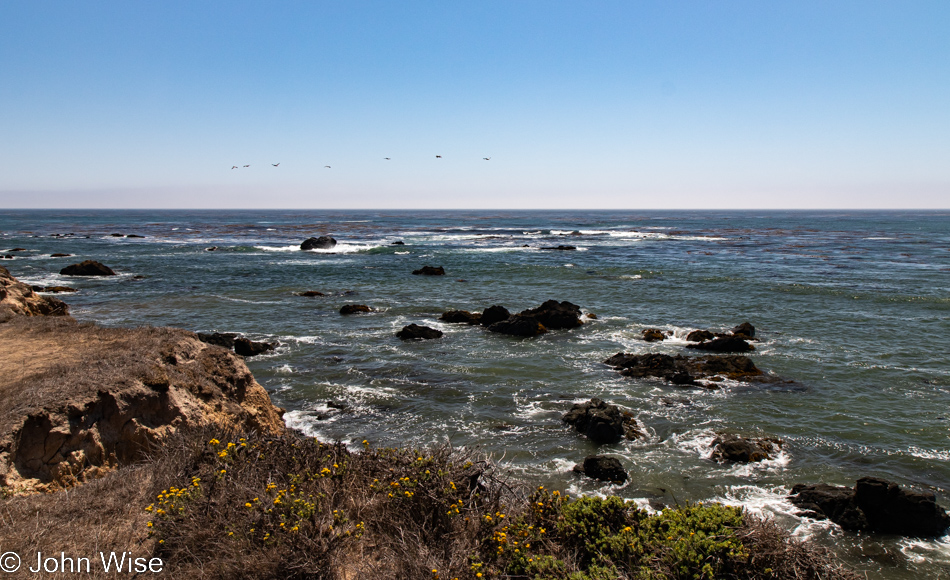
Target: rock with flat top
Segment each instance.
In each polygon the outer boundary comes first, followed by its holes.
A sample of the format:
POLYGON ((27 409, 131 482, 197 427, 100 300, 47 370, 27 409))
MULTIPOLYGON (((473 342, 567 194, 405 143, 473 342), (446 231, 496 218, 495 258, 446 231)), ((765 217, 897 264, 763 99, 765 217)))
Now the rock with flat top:
POLYGON ((97 261, 91 260, 86 260, 77 264, 73 264, 61 269, 60 275, 85 276, 112 276, 117 275, 112 269, 97 261))

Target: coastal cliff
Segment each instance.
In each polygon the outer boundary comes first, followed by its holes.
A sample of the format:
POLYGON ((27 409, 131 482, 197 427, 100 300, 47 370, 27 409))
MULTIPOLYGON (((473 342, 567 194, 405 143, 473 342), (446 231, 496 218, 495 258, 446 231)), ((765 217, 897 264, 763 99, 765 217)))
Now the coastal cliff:
POLYGON ((0 483, 7 491, 54 490, 100 476, 110 469, 139 460, 149 447, 179 430, 209 426, 275 435, 284 431, 280 410, 273 406, 265 390, 255 380, 241 358, 220 347, 202 343, 193 332, 168 328, 109 328, 75 322, 61 301, 39 295, 0 268, 0 315, 0 369, 0 403, 6 411, 0 418, 0 483))

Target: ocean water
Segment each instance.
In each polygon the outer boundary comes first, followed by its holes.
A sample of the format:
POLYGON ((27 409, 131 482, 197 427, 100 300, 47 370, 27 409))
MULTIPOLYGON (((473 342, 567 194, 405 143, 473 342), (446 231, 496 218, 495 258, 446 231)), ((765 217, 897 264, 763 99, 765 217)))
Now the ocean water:
POLYGON ((365 438, 379 446, 447 444, 483 449, 517 478, 578 494, 614 494, 641 502, 720 501, 742 505, 832 549, 840 560, 874 578, 950 578, 950 537, 927 540, 846 533, 825 522, 798 517, 785 497, 794 483, 850 484, 868 474, 935 492, 945 508, 950 499, 950 212, 348 211, 20 211, 0 210, 0 255, 15 246, 28 249, 0 263, 27 283, 78 287, 76 294, 61 295, 77 318, 107 325, 169 325, 200 331, 228 331, 280 343, 276 351, 247 360, 256 377, 286 413, 288 424, 315 436, 357 444, 365 438), (790 381, 771 385, 726 383, 718 390, 676 387, 657 380, 623 378, 601 361, 618 352, 686 354, 684 335, 691 329, 726 330, 745 320, 755 325, 760 340, 751 356, 758 367, 790 381), (436 320, 448 309, 478 310, 498 303, 515 312, 550 299, 567 300, 598 316, 578 328, 523 340, 436 320), (560 423, 562 413, 590 396, 603 398, 633 412, 649 433, 645 439, 597 448, 560 423), (710 443, 718 432, 778 437, 787 443, 778 458, 755 465, 721 465, 710 460, 710 443), (620 457, 632 478, 625 486, 604 485, 572 476, 569 468, 596 450, 620 457), (83 259, 98 259, 120 273, 100 280, 59 275, 60 268, 83 259), (410 322, 438 328, 446 335, 435 341, 403 342, 394 333, 410 322), (303 238, 332 234, 340 243, 330 251, 299 251, 303 238), (640 330, 649 327, 674 330, 674 338, 656 344, 640 340, 640 330), (339 307, 351 303, 368 304, 375 313, 341 317, 339 307), (412 276, 423 265, 444 266, 446 277, 412 276), (325 292, 327 297, 296 297, 304 289, 325 292), (540 247, 570 244, 576 251, 549 251, 540 247), (145 238, 112 237, 111 233, 136 234, 145 238), (75 256, 51 259, 55 251, 75 256))

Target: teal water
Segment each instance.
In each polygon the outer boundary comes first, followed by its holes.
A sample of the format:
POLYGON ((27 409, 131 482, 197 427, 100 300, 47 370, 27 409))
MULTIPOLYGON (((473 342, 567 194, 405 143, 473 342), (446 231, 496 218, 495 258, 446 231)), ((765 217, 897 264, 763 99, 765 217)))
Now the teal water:
POLYGON ((0 249, 28 248, 0 264, 28 283, 79 287, 77 294, 63 295, 77 318, 109 325, 172 325, 199 331, 233 331, 282 344, 275 352, 247 361, 259 381, 287 411, 286 422, 315 436, 355 443, 367 438, 376 445, 421 445, 444 442, 488 451, 516 477, 579 494, 615 494, 646 503, 718 500, 743 505, 833 549, 841 560, 875 578, 950 578, 950 538, 919 540, 845 533, 826 523, 799 518, 784 497, 795 482, 848 485, 869 474, 935 492, 945 508, 950 500, 950 212, 638 212, 0 211, 0 249), (793 382, 767 386, 736 383, 717 391, 677 387, 656 381, 623 378, 600 362, 617 351, 685 353, 683 335, 693 328, 728 329, 745 320, 755 324, 760 341, 752 357, 758 367, 793 382), (559 417, 573 405, 596 395, 633 411, 649 433, 647 439, 600 448, 621 458, 633 478, 625 487, 605 486, 573 477, 567 471, 596 448, 562 425, 559 417), (440 323, 436 318, 448 309, 480 310, 497 303, 517 312, 552 298, 571 301, 599 317, 580 328, 526 340, 491 334, 480 328, 440 323), (710 460, 709 442, 720 431, 777 437, 788 443, 779 458, 752 466, 720 465, 710 460), (113 279, 85 279, 58 275, 59 268, 82 259, 97 259, 121 273, 113 279), (443 339, 418 343, 400 342, 394 332, 412 321, 444 330, 443 339), (330 233, 341 243, 329 252, 300 252, 303 238, 330 233), (642 342, 639 332, 648 326, 674 330, 677 338, 659 343, 642 342), (378 313, 343 317, 337 312, 346 303, 370 304, 378 313), (422 265, 445 266, 445 277, 411 276, 422 265), (304 299, 294 292, 316 289, 330 296, 304 299), (577 251, 545 251, 539 246, 576 245, 577 251), (113 232, 147 236, 143 239, 110 237, 113 232), (50 258, 55 251, 76 254, 70 258, 50 258))

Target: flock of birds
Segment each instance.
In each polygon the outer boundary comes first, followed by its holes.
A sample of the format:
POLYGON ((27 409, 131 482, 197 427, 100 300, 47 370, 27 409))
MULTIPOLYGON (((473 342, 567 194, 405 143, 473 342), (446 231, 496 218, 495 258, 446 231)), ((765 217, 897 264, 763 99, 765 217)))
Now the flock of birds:
MULTIPOLYGON (((232 169, 247 168, 252 165, 248 164, 240 167, 236 165, 232 166, 231 170, 232 169)), ((492 157, 483 157, 482 159, 486 161, 490 161, 492 157)), ((275 163, 270 164, 274 167, 278 167, 281 162, 275 163)), ((442 155, 435 155, 435 159, 442 159, 442 155)), ((389 157, 385 157, 384 160, 390 161, 392 159, 389 157)), ((332 167, 329 165, 325 165, 324 168, 330 169, 332 167)))

